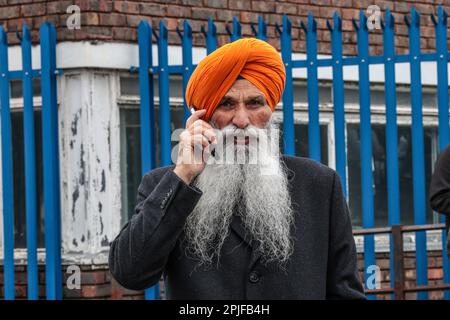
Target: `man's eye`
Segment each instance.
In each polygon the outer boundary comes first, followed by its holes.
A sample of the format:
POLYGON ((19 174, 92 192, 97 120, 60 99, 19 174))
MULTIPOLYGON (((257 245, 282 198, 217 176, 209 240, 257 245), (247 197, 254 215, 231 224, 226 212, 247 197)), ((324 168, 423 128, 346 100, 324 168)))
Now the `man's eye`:
POLYGON ((257 100, 252 100, 254 101, 250 101, 249 104, 250 107, 258 107, 263 105, 263 103, 261 101, 257 100))
POLYGON ((222 103, 218 106, 225 108, 230 108, 232 105, 230 102, 226 101, 222 103))

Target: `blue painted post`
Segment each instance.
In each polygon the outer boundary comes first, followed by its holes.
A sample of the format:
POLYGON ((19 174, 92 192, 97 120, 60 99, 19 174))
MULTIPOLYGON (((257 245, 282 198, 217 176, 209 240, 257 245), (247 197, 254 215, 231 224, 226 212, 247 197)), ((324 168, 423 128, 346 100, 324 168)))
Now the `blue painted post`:
POLYGON ((252 22, 251 27, 257 39, 264 40, 262 41, 267 41, 267 26, 262 16, 258 16, 258 30, 256 30, 252 22))
MULTIPOLYGON (((360 119, 360 147, 361 169, 362 214, 363 228, 371 228, 375 227, 374 209, 373 188, 372 163, 371 117, 370 102, 369 59, 369 47, 368 38, 367 19, 363 12, 360 10, 359 27, 353 19, 353 23, 357 30, 358 45, 359 83, 360 119)), ((376 264, 375 256, 374 235, 369 235, 364 237, 364 253, 365 277, 366 281, 371 274, 367 272, 369 266, 376 264)), ((369 299, 375 299, 375 295, 370 295, 369 299)))
MULTIPOLYGON (((447 52, 447 14, 441 6, 439 5, 437 21, 432 14, 432 16, 435 27, 436 35, 437 76, 438 81, 437 85, 438 107, 438 119, 439 123, 438 128, 439 150, 443 150, 450 142, 449 113, 448 79, 448 71, 447 67, 448 63, 447 52)), ((444 281, 446 283, 450 283, 450 262, 447 254, 447 250, 446 246, 447 236, 444 231, 442 236, 443 250, 443 259, 444 281)), ((444 297, 446 300, 450 300, 450 290, 445 290, 444 297)), ((441 214, 441 221, 445 224, 445 216, 441 214)))
POLYGON ((301 25, 306 34, 307 56, 307 85, 308 107, 309 121, 308 125, 309 145, 309 157, 314 160, 320 162, 321 158, 320 139, 319 107, 319 89, 318 80, 317 57, 317 24, 311 12, 308 16, 308 26, 305 26, 301 21, 301 25))
POLYGON ((8 75, 8 49, 7 36, 2 26, 0 26, 0 99, 1 115, 2 167, 3 219, 4 253, 4 293, 5 299, 10 300, 15 299, 14 270, 14 208, 13 185, 12 141, 12 133, 9 94, 10 90, 8 75))
POLYGON ((55 28, 50 23, 44 22, 40 28, 41 66, 42 74, 41 78, 42 96, 42 127, 43 153, 44 197, 46 262, 46 291, 47 299, 53 300, 58 299, 62 299, 62 281, 61 258, 60 197, 59 157, 58 150, 58 114, 56 80, 56 43, 55 28))
POLYGON ((230 42, 233 42, 241 38, 241 26, 236 16, 233 16, 233 20, 232 24, 233 26, 232 31, 229 30, 229 26, 227 24, 226 29, 230 37, 230 42))
POLYGON ((281 52, 283 61, 284 61, 286 73, 286 82, 285 89, 282 100, 283 102, 283 125, 284 153, 288 155, 295 155, 295 141, 294 120, 293 116, 294 112, 293 105, 293 91, 292 60, 292 46, 291 23, 286 14, 283 17, 283 26, 281 31, 277 25, 277 29, 281 36, 281 52))
POLYGON ((30 33, 28 28, 24 23, 22 35, 22 79, 24 110, 24 143, 25 165, 25 174, 26 224, 27 252, 27 281, 28 299, 33 300, 38 300, 38 275, 37 252, 37 209, 36 198, 35 147, 33 93, 31 50, 31 44, 30 33))
MULTIPOLYGON (((405 20, 409 29, 409 41, 411 88, 412 122, 412 151, 413 175, 414 223, 420 225, 426 223, 426 205, 425 174, 424 149, 424 141, 422 105, 421 69, 420 54, 420 17, 418 12, 413 7, 411 10, 411 23, 405 15, 405 20)), ((427 285, 427 264, 426 241, 426 235, 424 231, 416 232, 416 279, 418 285, 427 285)), ((428 292, 419 292, 417 295, 418 299, 427 299, 428 292)))
POLYGON ((333 28, 328 22, 328 27, 331 32, 332 58, 333 82, 333 94, 335 142, 336 169, 341 179, 344 194, 348 197, 347 188, 347 179, 346 170, 347 166, 346 155, 345 130, 344 88, 343 71, 342 42, 342 21, 337 12, 335 12, 333 16, 333 28))
POLYGON ((149 73, 152 68, 152 28, 147 21, 141 21, 138 28, 139 58, 140 109, 141 135, 141 159, 142 175, 153 169, 155 166, 155 132, 154 109, 154 100, 153 73, 149 73))
MULTIPOLYGON (((184 21, 183 35, 177 27, 177 31, 182 41, 182 52, 183 84, 183 92, 186 92, 187 85, 190 77, 193 71, 192 54, 192 29, 186 18, 184 21)), ((184 116, 185 122, 191 114, 188 106, 187 106, 185 97, 183 97, 184 101, 184 116)))
MULTIPOLYGON (((386 153, 387 173, 388 213, 389 226, 400 224, 399 166, 398 165, 398 146, 397 142, 398 138, 397 130, 396 95, 395 64, 394 19, 388 8, 385 14, 385 23, 383 31, 384 58, 385 84, 386 121, 386 153)), ((390 267, 390 278, 391 286, 394 287, 394 268, 390 267)), ((390 266, 394 265, 394 258, 392 254, 390 256, 390 266)), ((390 248, 390 252, 393 252, 392 247, 392 236, 391 234, 390 248)))
POLYGON ((171 131, 169 93, 169 77, 168 54, 168 31, 163 21, 161 19, 159 26, 160 33, 158 39, 158 54, 159 76, 159 96, 160 104, 159 108, 160 136, 161 166, 164 166, 172 164, 171 157, 171 131))
POLYGON ((202 24, 201 29, 201 30, 204 35, 206 39, 207 54, 209 54, 216 50, 217 46, 217 29, 211 17, 209 17, 208 22, 208 28, 207 32, 202 24))
MULTIPOLYGON (((154 97, 152 59, 152 28, 147 21, 141 21, 138 27, 139 61, 139 73, 140 95, 141 100, 140 105, 141 157, 141 166, 142 176, 155 167, 155 132, 154 109, 154 97), (152 73, 150 74, 150 69, 152 73)), ((145 290, 145 298, 151 300, 156 299, 159 295, 159 284, 145 290)))

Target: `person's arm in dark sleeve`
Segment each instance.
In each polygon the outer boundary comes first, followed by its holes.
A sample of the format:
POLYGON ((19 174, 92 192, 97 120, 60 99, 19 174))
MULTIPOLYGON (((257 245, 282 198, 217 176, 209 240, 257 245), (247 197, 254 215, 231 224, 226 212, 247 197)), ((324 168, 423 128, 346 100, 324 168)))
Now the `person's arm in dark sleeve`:
POLYGON ((167 260, 177 241, 182 231, 187 218, 194 208, 203 193, 197 188, 187 184, 170 169, 162 177, 157 179, 153 171, 144 175, 138 190, 138 203, 135 209, 135 213, 113 241, 110 246, 109 261, 110 272, 119 284, 129 289, 140 290, 150 287, 158 282, 164 270, 167 260))
POLYGON ((437 212, 446 214, 450 216, 450 146, 448 146, 442 153, 439 157, 436 163, 435 169, 431 180, 430 187, 430 193, 429 200, 431 208, 437 212))
POLYGON ((327 279, 327 299, 365 299, 364 290, 358 273, 357 264, 357 254, 353 236, 350 216, 346 202, 343 193, 339 177, 335 172, 334 176, 333 189, 331 197, 329 241, 328 266, 327 279))

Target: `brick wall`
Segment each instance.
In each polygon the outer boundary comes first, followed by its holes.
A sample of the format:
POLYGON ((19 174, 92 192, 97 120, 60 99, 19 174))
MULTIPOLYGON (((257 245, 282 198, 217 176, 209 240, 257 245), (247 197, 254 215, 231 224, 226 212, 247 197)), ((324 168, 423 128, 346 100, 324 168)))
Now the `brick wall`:
MULTIPOLYGON (((68 275, 64 266, 63 281, 64 285, 63 294, 64 299, 143 299, 145 294, 141 291, 134 291, 125 289, 115 282, 108 270, 107 266, 83 266, 81 269, 81 289, 77 290, 69 290, 66 286, 66 282, 68 275)), ((442 261, 442 256, 441 252, 434 251, 428 253, 428 274, 429 284, 438 284, 442 283, 443 276, 442 261)), ((408 288, 414 286, 416 277, 414 253, 405 253, 404 268, 405 266, 405 287, 408 288)), ((19 265, 16 269, 16 295, 17 299, 26 299, 27 289, 26 267, 19 265)), ((377 254, 376 263, 381 268, 381 287, 384 288, 390 287, 389 258, 388 254, 377 254)), ((45 298, 45 269, 40 265, 39 280, 39 294, 40 298, 45 298)), ((0 265, 0 300, 4 296, 3 267, 0 265)), ((442 299, 444 295, 442 291, 429 292, 429 299, 442 299)), ((360 253, 358 256, 358 265, 361 279, 363 279, 363 257, 360 253)), ((406 293, 406 299, 415 299, 415 293, 406 293)), ((378 299, 390 299, 390 294, 385 295, 378 295, 378 299)), ((160 284, 161 292, 161 299, 164 295, 164 285, 162 280, 160 284)))
MULTIPOLYGON (((389 1, 383 0, 251 0, 175 0, 133 1, 81 0, 44 1, 40 0, 0 0, 0 24, 4 26, 9 34, 8 38, 11 43, 17 43, 16 31, 20 30, 24 21, 33 29, 32 38, 35 43, 38 38, 38 26, 45 20, 53 22, 57 27, 57 40, 107 40, 136 42, 136 28, 140 20, 149 19, 156 30, 160 19, 164 18, 169 31, 169 44, 180 44, 179 35, 175 31, 177 26, 182 27, 182 21, 184 17, 188 18, 193 29, 193 45, 204 46, 204 38, 200 31, 200 27, 205 24, 210 15, 216 22, 220 45, 229 42, 225 26, 235 15, 241 20, 243 37, 253 36, 250 25, 251 22, 257 22, 258 15, 262 15, 268 23, 268 41, 279 49, 279 41, 275 31, 275 23, 281 23, 283 13, 287 14, 292 22, 293 48, 295 52, 305 52, 304 32, 300 28, 300 20, 306 22, 307 12, 312 12, 317 17, 318 35, 319 43, 318 47, 319 53, 330 53, 330 35, 326 26, 326 21, 337 10, 343 18, 344 42, 344 54, 351 55, 356 53, 356 36, 351 21, 353 17, 357 18, 359 9, 366 10, 369 5, 376 4, 383 10, 389 7, 396 17, 396 44, 398 53, 406 53, 408 45, 407 28, 403 21, 404 15, 408 13, 413 3, 422 14, 422 34, 421 45, 424 52, 435 49, 434 28, 429 14, 435 13, 437 4, 443 3, 445 9, 450 13, 450 0, 418 0, 389 1), (70 30, 65 27, 68 15, 65 10, 74 3, 81 8, 81 22, 82 26, 80 30, 70 30)), ((370 32, 371 54, 379 54, 382 50, 382 30, 375 30, 370 32)))

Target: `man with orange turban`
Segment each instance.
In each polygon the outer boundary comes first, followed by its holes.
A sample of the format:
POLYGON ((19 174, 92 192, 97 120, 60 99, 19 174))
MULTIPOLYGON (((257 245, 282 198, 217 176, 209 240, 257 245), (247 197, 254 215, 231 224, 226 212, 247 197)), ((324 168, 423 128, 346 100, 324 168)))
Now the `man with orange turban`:
POLYGON ((335 171, 312 160, 279 154, 279 133, 272 115, 283 94, 286 76, 284 65, 277 51, 266 42, 252 38, 235 41, 216 50, 200 62, 191 76, 186 91, 186 103, 195 110, 181 133, 175 165, 155 169, 145 175, 140 185, 135 213, 112 243, 109 260, 111 272, 119 283, 130 289, 145 289, 155 284, 164 276, 167 299, 325 299, 330 298, 363 299, 364 295, 357 269, 357 259, 350 218, 338 175, 335 171))

